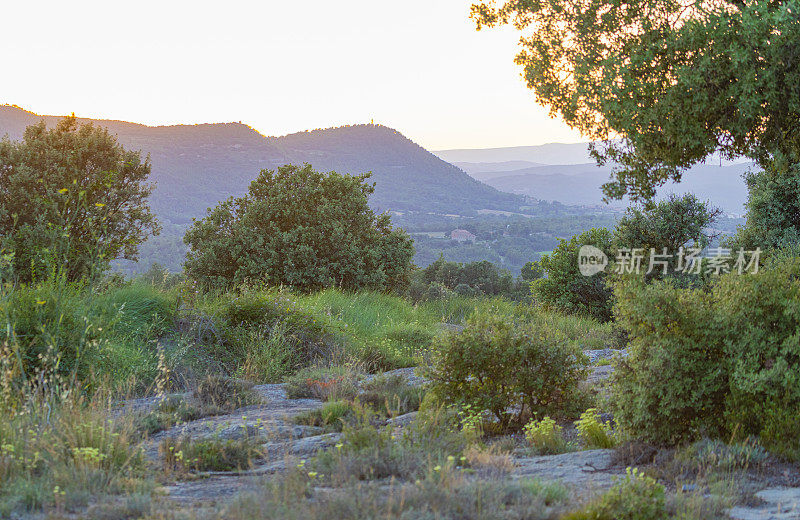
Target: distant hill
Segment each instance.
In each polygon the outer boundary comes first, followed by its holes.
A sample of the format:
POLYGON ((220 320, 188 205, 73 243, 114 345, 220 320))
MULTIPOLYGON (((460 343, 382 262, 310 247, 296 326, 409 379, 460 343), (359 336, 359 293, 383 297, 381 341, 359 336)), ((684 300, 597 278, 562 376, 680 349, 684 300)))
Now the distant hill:
MULTIPOLYGON (((308 162, 318 170, 355 174, 372 171, 377 190, 369 202, 378 210, 433 212, 449 214, 465 214, 481 209, 516 210, 525 203, 522 197, 501 192, 474 179, 458 168, 435 156, 392 129, 377 125, 361 125, 303 132, 282 137, 265 137, 246 125, 239 123, 185 125, 154 127, 120 121, 94 120, 95 124, 108 128, 127 149, 140 150, 151 155, 153 167, 152 179, 158 184, 150 204, 162 220, 181 226, 204 214, 207 208, 230 196, 243 194, 261 169, 274 168, 283 164, 308 162)), ((13 139, 19 139, 27 126, 44 119, 49 126, 54 125, 61 116, 41 116, 13 106, 0 106, 0 136, 7 134, 13 139)))
MULTIPOLYGON (((542 166, 504 172, 494 172, 485 182, 503 191, 531 196, 543 200, 554 200, 565 204, 588 205, 600 204, 602 198, 601 185, 608 181, 612 169, 608 167, 600 168, 593 163, 584 164, 542 166)), ((668 183, 658 189, 657 196, 661 198, 671 193, 681 194, 690 192, 731 214, 743 215, 747 192, 746 187, 741 177, 752 165, 748 163, 723 166, 705 164, 694 167, 684 174, 682 183, 668 183)), ((626 206, 625 200, 611 203, 612 206, 626 206)))
POLYGON ((467 173, 471 176, 477 179, 486 178, 490 178, 494 176, 498 173, 505 173, 538 166, 542 166, 545 164, 527 161, 504 161, 502 162, 454 162, 453 164, 467 173))
MULTIPOLYGON (((463 149, 434 151, 436 155, 459 166, 476 179, 506 192, 525 195, 542 200, 558 201, 565 204, 594 205, 602 203, 601 185, 608 181, 611 173, 611 167, 598 168, 587 152, 589 143, 564 144, 553 143, 544 145, 481 149, 463 149)), ((659 189, 657 196, 663 197, 670 193, 682 193, 691 192, 732 214, 744 214, 743 205, 747 198, 747 191, 741 175, 753 165, 745 160, 721 161, 718 156, 712 156, 705 163, 694 167, 684 174, 681 183, 669 183, 659 189)), ((612 202, 612 206, 623 207, 627 205, 626 201, 612 202)))
POLYGON ((434 154, 446 161, 453 163, 465 162, 470 163, 493 163, 513 161, 521 161, 552 165, 587 163, 593 161, 588 153, 588 142, 571 144, 559 143, 550 143, 541 145, 512 147, 477 149, 454 149, 433 151, 434 154))

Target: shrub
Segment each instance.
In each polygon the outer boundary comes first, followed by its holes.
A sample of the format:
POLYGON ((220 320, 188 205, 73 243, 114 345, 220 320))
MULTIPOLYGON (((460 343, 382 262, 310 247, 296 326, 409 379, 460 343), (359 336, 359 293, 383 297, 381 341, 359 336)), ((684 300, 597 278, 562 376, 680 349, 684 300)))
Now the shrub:
POLYGON ((618 320, 627 330, 631 339, 628 358, 619 360, 613 377, 615 417, 622 428, 653 442, 670 442, 707 437, 763 435, 764 446, 790 456, 782 446, 791 445, 799 437, 796 418, 800 409, 798 338, 800 334, 800 258, 787 258, 755 274, 720 276, 709 292, 677 288, 669 282, 658 282, 646 287, 641 281, 623 280, 617 285, 618 320))
POLYGON ((543 455, 564 453, 568 450, 568 446, 562 432, 562 428, 555 421, 549 417, 545 417, 539 421, 532 420, 525 426, 524 431, 526 440, 536 449, 538 453, 543 455))
POLYGON ((462 332, 446 334, 438 343, 435 362, 429 373, 433 390, 447 402, 468 404, 479 410, 490 410, 504 429, 511 425, 521 426, 524 416, 550 415, 566 408, 578 392, 578 385, 585 377, 588 360, 577 346, 572 345, 557 331, 541 328, 524 323, 515 323, 499 316, 488 314, 478 314, 470 319, 462 332))
POLYGON ((608 423, 601 421, 600 416, 596 409, 592 408, 583 413, 580 418, 575 424, 578 432, 578 438, 586 447, 591 448, 610 449, 616 445, 616 441, 613 436, 611 428, 608 423))
POLYGON ((606 493, 583 509, 564 516, 561 520, 658 520, 668 518, 665 497, 665 488, 652 479, 636 469, 627 468, 626 475, 606 493))
POLYGON ((600 228, 587 231, 573 237, 569 240, 562 240, 551 255, 544 255, 539 262, 542 268, 547 273, 546 277, 532 280, 531 289, 535 300, 567 312, 589 315, 601 321, 608 321, 611 317, 611 303, 612 291, 606 285, 606 273, 602 272, 588 277, 581 274, 579 269, 578 254, 580 247, 584 245, 592 245, 603 251, 609 258, 613 259, 612 248, 612 235, 606 228, 600 228))
POLYGON ((181 395, 167 396, 159 402, 155 409, 144 415, 140 415, 137 420, 138 429, 144 433, 151 434, 167 429, 177 424, 197 419, 203 416, 203 412, 200 408, 189 403, 181 395))
POLYGON ((646 285, 640 280, 627 279, 616 284, 616 312, 618 323, 627 330, 630 340, 627 357, 616 359, 612 382, 613 388, 611 396, 616 423, 626 432, 653 443, 677 443, 688 438, 704 436, 719 437, 724 431, 724 405, 728 391, 726 350, 720 338, 720 330, 713 326, 715 315, 710 295, 695 289, 679 289, 669 280, 646 285))

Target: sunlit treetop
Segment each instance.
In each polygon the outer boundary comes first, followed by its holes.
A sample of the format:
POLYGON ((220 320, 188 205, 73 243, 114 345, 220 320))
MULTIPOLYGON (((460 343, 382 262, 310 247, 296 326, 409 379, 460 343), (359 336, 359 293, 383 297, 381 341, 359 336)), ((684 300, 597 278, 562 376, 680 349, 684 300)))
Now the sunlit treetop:
POLYGON ((601 141, 591 151, 600 164, 615 163, 614 179, 603 187, 607 198, 620 198, 626 194, 637 200, 652 198, 656 187, 670 179, 679 181, 682 171, 718 150, 724 158, 750 157, 762 166, 800 162, 800 1, 764 1, 584 0, 511 0, 502 5, 483 3, 472 5, 472 16, 479 28, 511 23, 522 32, 520 52, 515 58, 538 101, 593 140, 601 141))

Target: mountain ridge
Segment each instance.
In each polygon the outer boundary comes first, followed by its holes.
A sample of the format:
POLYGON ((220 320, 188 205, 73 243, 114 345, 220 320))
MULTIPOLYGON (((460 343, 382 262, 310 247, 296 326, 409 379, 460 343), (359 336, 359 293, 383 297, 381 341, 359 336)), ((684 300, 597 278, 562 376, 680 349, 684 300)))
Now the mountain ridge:
MULTIPOLYGON (((518 209, 524 202, 524 197, 502 192, 470 177, 462 170, 435 156, 396 130, 379 125, 352 125, 335 128, 310 130, 279 136, 265 136, 243 123, 209 123, 194 125, 151 126, 124 121, 78 118, 81 123, 88 122, 105 127, 128 149, 140 150, 151 157, 153 167, 151 178, 158 185, 151 198, 151 205, 160 218, 177 225, 185 225, 206 213, 206 209, 229 197, 242 195, 262 169, 273 169, 287 163, 308 163, 320 170, 358 175, 371 171, 377 189, 369 201, 377 211, 455 213, 469 213, 481 209, 518 209)), ((42 120, 50 127, 65 116, 42 116, 15 106, 3 105, 0 109, 0 135, 7 134, 12 140, 21 138, 25 128, 42 120)))

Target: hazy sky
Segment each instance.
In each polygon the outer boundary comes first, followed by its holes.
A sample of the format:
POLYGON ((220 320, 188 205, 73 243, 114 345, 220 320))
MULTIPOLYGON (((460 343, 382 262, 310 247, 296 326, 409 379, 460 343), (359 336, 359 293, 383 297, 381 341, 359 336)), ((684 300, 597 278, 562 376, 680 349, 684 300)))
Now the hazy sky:
POLYGON ((31 0, 3 3, 0 45, 3 57, 0 103, 12 103, 41 114, 75 113, 83 117, 118 119, 154 125, 162 124, 243 121, 266 135, 279 135, 307 129, 373 121, 395 128, 428 149, 507 146, 581 141, 580 135, 547 115, 547 110, 537 105, 513 61, 519 36, 510 29, 477 31, 468 16, 470 0, 344 0, 188 2, 171 0, 124 2, 79 0, 51 2, 31 0))

